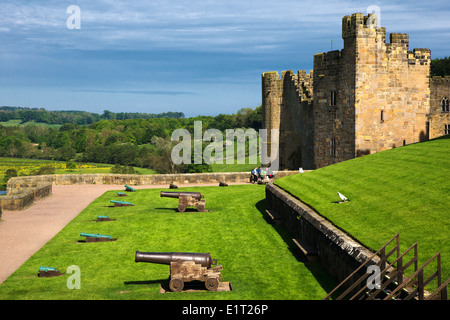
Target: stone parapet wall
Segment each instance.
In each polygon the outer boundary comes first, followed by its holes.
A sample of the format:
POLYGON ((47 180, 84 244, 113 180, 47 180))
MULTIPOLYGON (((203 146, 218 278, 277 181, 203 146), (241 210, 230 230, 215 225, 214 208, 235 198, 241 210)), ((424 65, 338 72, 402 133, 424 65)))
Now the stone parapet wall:
MULTIPOLYGON (((217 183, 221 182, 230 183, 242 183, 249 182, 250 172, 230 172, 216 173, 165 174, 141 175, 115 174, 71 174, 51 175, 16 177, 10 179, 7 184, 7 195, 18 193, 20 189, 36 188, 44 184, 54 183, 58 185, 87 184, 109 184, 150 185, 168 185, 171 183, 179 184, 208 183, 217 183)), ((282 177, 293 174, 298 173, 298 171, 279 171, 275 174, 275 178, 282 177)))
MULTIPOLYGON (((0 206, 5 210, 21 210, 34 202, 34 201, 49 195, 52 193, 52 185, 94 184, 131 185, 129 186, 144 185, 167 185, 167 187, 172 183, 177 185, 192 184, 212 184, 221 182, 228 183, 244 183, 249 182, 250 172, 226 172, 224 173, 203 173, 181 174, 165 174, 143 175, 111 174, 73 174, 51 175, 14 177, 9 180, 7 184, 7 196, 0 197, 0 206)), ((275 178, 277 178, 297 173, 298 171, 279 171, 275 174, 275 178)))
MULTIPOLYGON (((363 263, 373 255, 371 251, 350 237, 300 201, 272 183, 269 183, 266 187, 266 208, 275 212, 280 216, 281 224, 289 233, 293 239, 299 239, 306 242, 318 252, 318 261, 331 276, 339 283, 341 282, 363 263)), ((363 267, 362 273, 356 276, 353 280, 357 280, 366 271, 363 267)), ((380 258, 374 257, 374 263, 378 262, 380 258)))
POLYGON ((42 185, 38 187, 34 188, 29 188, 22 190, 22 192, 16 192, 13 194, 0 197, 0 217, 1 215, 1 210, 6 210, 15 211, 22 210, 31 205, 33 202, 46 197, 52 194, 52 184, 48 184, 46 185, 42 185))

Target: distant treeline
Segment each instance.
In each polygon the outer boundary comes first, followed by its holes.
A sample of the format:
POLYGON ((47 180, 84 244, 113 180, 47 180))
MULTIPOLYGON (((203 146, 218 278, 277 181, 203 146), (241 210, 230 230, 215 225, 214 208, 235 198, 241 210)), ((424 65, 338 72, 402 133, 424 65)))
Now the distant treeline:
MULTIPOLYGON (((227 129, 245 128, 262 129, 262 107, 260 106, 255 109, 243 108, 236 113, 231 115, 221 114, 217 116, 202 116, 187 118, 156 117, 147 119, 111 120, 100 120, 88 125, 82 125, 74 123, 65 123, 57 129, 35 124, 29 124, 21 126, 0 126, 0 156, 24 158, 86 162, 116 164, 139 167, 150 168, 162 173, 191 172, 208 170, 207 166, 174 166, 171 162, 171 151, 174 145, 170 138, 175 129, 186 129, 190 132, 194 133, 194 121, 201 121, 203 131, 210 129, 217 129, 223 132, 227 129)), ((27 121, 37 121, 37 118, 31 118, 27 121)))
POLYGON ((22 123, 33 121, 41 123, 54 124, 64 124, 68 123, 82 125, 88 125, 101 120, 118 120, 141 119, 166 118, 183 118, 186 116, 181 112, 169 112, 157 114, 139 113, 132 113, 124 112, 116 113, 106 110, 101 114, 82 111, 49 111, 42 108, 12 107, 4 106, 0 108, 0 122, 5 122, 11 120, 21 120, 22 123))

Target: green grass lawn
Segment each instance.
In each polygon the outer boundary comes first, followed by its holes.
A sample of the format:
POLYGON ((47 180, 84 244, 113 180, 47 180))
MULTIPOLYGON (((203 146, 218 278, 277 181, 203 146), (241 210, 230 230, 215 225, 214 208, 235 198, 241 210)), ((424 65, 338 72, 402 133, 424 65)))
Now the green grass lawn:
POLYGON ((128 193, 128 198, 118 198, 115 191, 107 192, 93 202, 58 234, 35 254, 0 286, 0 300, 7 299, 222 299, 252 300, 259 299, 293 299, 304 300, 321 299, 336 285, 317 264, 303 264, 293 253, 291 239, 282 228, 273 226, 265 221, 265 187, 260 185, 243 185, 225 187, 199 187, 181 188, 177 190, 199 191, 205 195, 207 212, 187 211, 183 213, 176 212, 178 199, 160 198, 159 192, 166 189, 151 189, 128 193), (222 281, 230 281, 233 290, 229 292, 203 292, 159 293, 161 282, 167 282, 170 272, 170 266, 134 262, 135 251, 162 252, 208 252, 223 265, 222 281), (81 290, 67 290, 66 283, 70 275, 52 278, 41 278, 37 277, 39 266, 55 267, 64 273, 70 265, 78 265, 81 271, 81 290), (99 243, 76 243, 86 238, 80 237, 80 232, 108 234, 118 241, 99 243), (130 201, 133 207, 111 207, 110 199, 130 201), (105 215, 118 220, 105 222, 95 222, 97 215, 105 215))
MULTIPOLYGON (((414 242, 418 242, 419 267, 439 251, 441 255, 444 281, 450 277, 450 253, 449 238, 450 216, 450 135, 442 138, 402 147, 347 161, 302 174, 277 179, 275 183, 307 204, 340 228, 363 244, 376 251, 394 235, 400 232, 400 240, 402 251, 410 247, 414 242), (338 191, 345 195, 350 201, 346 203, 337 204, 333 202, 340 200, 337 194, 338 191)), ((427 275, 436 271, 428 268, 427 275)))

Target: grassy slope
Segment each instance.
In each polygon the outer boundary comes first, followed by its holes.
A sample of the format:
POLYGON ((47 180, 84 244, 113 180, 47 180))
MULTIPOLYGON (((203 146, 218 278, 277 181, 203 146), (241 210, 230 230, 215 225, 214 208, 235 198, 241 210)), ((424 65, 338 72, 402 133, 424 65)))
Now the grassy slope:
POLYGON ((159 189, 139 190, 135 193, 128 193, 128 198, 118 198, 115 191, 108 192, 97 199, 0 286, 0 299, 292 299, 322 299, 335 285, 318 265, 306 265, 298 261, 292 253, 290 239, 283 229, 275 228, 264 220, 263 215, 265 208, 265 188, 259 185, 183 188, 178 190, 201 191, 205 196, 207 209, 211 212, 200 213, 193 211, 182 213, 175 212, 178 203, 176 199, 160 198, 159 189), (189 252, 208 252, 223 265, 222 280, 232 282, 233 292, 214 292, 167 294, 159 294, 159 284, 169 278, 169 266, 134 262, 134 255, 136 250, 168 252, 176 251, 189 252), (64 272, 71 265, 78 265, 81 269, 81 290, 68 290, 65 285, 69 275, 55 278, 37 278, 39 266, 55 267, 64 272), (76 243, 82 239, 80 232, 108 234, 119 239, 115 242, 99 243, 76 243), (110 207, 109 199, 127 200, 133 202, 133 207, 110 207), (119 220, 99 223, 92 222, 99 215, 106 215, 119 220))
POLYGON ((420 266, 440 250, 445 280, 450 276, 449 222, 450 218, 450 135, 442 138, 418 144, 410 145, 351 160, 306 173, 278 179, 276 184, 299 198, 329 220, 368 247, 377 250, 395 234, 400 233, 400 241, 403 251, 417 241, 420 266), (337 190, 351 200, 343 204, 333 203, 339 200, 337 190))

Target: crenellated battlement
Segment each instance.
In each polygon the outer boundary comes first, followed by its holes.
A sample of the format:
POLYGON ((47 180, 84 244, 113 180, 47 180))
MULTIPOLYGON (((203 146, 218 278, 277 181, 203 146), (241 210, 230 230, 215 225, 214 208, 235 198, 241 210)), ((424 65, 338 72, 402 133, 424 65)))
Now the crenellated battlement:
POLYGON ((345 39, 350 37, 365 36, 372 34, 380 34, 385 39, 385 27, 377 27, 378 19, 376 14, 369 14, 365 17, 363 13, 355 13, 350 16, 350 14, 342 18, 342 38, 345 39))
POLYGON ((283 93, 283 89, 286 85, 286 82, 290 81, 295 88, 298 94, 300 101, 308 100, 312 99, 313 93, 313 73, 312 69, 308 75, 305 70, 299 70, 296 75, 292 70, 286 70, 282 71, 281 75, 276 71, 266 72, 262 74, 263 92, 264 97, 270 94, 274 94, 280 99, 283 93))
POLYGON ((435 76, 431 78, 431 81, 436 84, 450 84, 450 76, 440 77, 442 76, 435 76))

